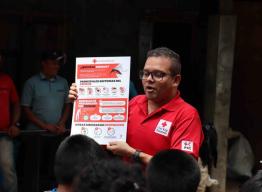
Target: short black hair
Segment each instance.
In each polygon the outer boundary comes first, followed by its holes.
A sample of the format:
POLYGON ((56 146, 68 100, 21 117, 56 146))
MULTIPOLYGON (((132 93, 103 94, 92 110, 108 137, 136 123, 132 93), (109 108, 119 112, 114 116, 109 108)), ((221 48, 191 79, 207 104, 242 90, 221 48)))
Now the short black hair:
POLYGON ((57 150, 55 157, 55 161, 54 166, 55 176, 58 183, 61 184, 71 185, 75 176, 79 174, 83 168, 87 166, 88 164, 92 165, 96 161, 105 158, 106 154, 99 144, 98 144, 92 139, 84 135, 74 135, 66 138, 62 141, 57 150))
POLYGON ((147 183, 149 192, 196 192, 200 179, 200 170, 197 162, 191 155, 179 150, 171 150, 165 150, 158 153, 152 158, 148 165, 146 174, 147 178, 147 183))
POLYGON ((240 192, 262 192, 262 170, 259 170, 256 174, 256 175, 251 178, 242 185, 240 189, 240 192))
POLYGON ((152 57, 164 57, 169 58, 172 62, 172 71, 173 75, 176 75, 181 73, 181 63, 179 54, 178 54, 172 50, 166 47, 159 47, 148 51, 147 54, 147 58, 152 57))
POLYGON ((73 187, 73 192, 133 192, 141 192, 145 191, 145 181, 141 166, 139 165, 127 163, 119 159, 114 158, 106 161, 104 160, 96 162, 93 166, 87 166, 86 168, 75 181, 73 187))

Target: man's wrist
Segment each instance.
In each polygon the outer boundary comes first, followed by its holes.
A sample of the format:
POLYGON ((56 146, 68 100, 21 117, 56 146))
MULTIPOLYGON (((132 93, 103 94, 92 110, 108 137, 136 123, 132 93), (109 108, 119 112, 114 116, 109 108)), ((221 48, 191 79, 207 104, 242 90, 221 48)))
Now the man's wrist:
POLYGON ((132 155, 132 159, 136 162, 141 162, 141 160, 140 155, 142 151, 140 150, 135 150, 135 151, 132 155))
POLYGON ((137 149, 135 149, 131 147, 130 148, 130 149, 127 156, 130 157, 132 157, 136 150, 137 149))

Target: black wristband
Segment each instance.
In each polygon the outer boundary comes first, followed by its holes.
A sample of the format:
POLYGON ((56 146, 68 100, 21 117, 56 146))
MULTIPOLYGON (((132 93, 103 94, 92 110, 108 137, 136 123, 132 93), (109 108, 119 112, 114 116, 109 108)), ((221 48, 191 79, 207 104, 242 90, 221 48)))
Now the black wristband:
POLYGON ((140 162, 141 161, 140 156, 141 151, 140 150, 136 150, 132 156, 132 159, 136 162, 140 162))

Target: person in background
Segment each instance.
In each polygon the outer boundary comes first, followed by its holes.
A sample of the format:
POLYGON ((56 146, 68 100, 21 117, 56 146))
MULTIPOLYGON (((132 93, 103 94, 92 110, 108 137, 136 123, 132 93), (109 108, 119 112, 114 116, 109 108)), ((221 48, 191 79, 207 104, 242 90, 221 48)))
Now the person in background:
POLYGON ((67 80, 57 74, 59 70, 61 62, 64 56, 58 52, 54 51, 47 51, 43 53, 41 60, 41 71, 26 81, 23 91, 22 96, 21 104, 24 112, 29 122, 25 129, 32 130, 46 130, 54 134, 59 134, 65 132, 65 124, 70 112, 70 106, 69 102, 67 98, 68 90, 68 85, 67 80))
MULTIPOLYGON (((25 172, 27 178, 32 178, 32 180, 27 180, 22 184, 27 187, 27 191, 39 191, 41 186, 38 184, 40 176, 44 176, 47 178, 52 179, 54 174, 53 172, 54 158, 55 152, 61 141, 65 135, 66 129, 65 125, 71 110, 71 105, 67 99, 68 89, 68 83, 66 79, 58 75, 59 70, 64 59, 64 55, 56 51, 45 51, 42 55, 40 65, 41 63, 41 71, 27 80, 24 85, 21 102, 22 108, 27 121, 25 128, 30 133, 23 137, 25 149, 24 156, 26 170, 29 166, 32 170, 25 172)), ((54 184, 50 183, 47 187, 49 188, 54 184)))
POLYGON ((180 150, 174 150, 165 150, 158 153, 152 158, 147 168, 146 172, 146 176, 147 186, 148 192, 196 192, 200 179, 200 170, 197 161, 190 155, 180 150))
POLYGON ((1 192, 17 192, 17 178, 15 166, 14 149, 14 144, 13 139, 19 135, 20 131, 18 127, 19 126, 20 110, 19 98, 17 93, 16 88, 10 76, 3 72, 4 59, 3 55, 0 51, 0 176, 1 180, 0 186, 1 192))
POLYGON ((137 96, 137 91, 133 82, 131 81, 130 80, 129 89, 129 99, 130 101, 133 97, 137 96))

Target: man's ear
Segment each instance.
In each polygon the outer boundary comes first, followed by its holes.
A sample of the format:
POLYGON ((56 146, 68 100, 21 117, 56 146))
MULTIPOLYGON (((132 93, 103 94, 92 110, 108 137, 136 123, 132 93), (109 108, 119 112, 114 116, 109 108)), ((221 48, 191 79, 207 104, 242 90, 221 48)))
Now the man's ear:
POLYGON ((178 87, 181 81, 181 76, 182 75, 178 74, 173 78, 173 85, 174 87, 178 87))

